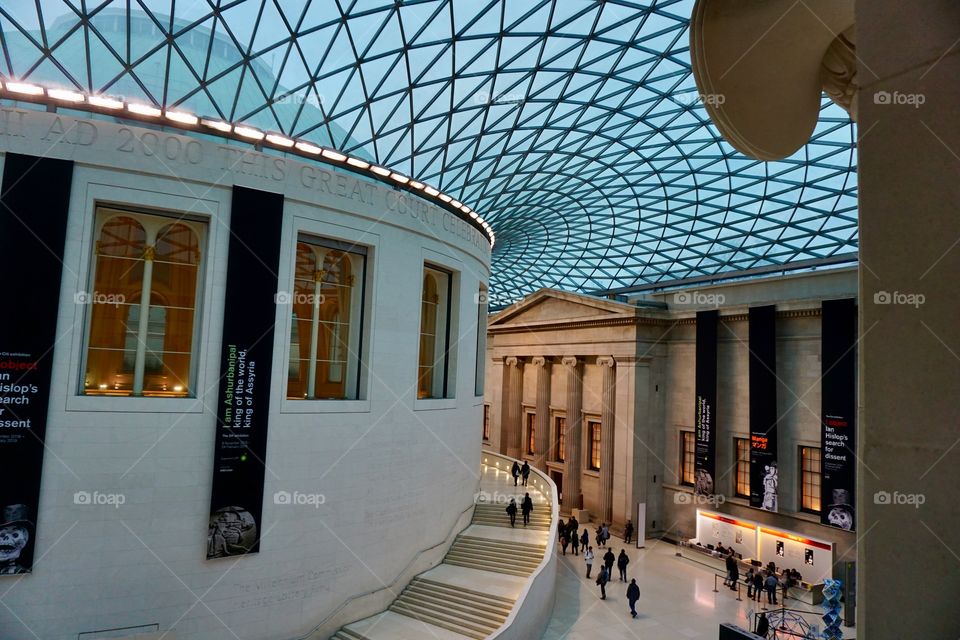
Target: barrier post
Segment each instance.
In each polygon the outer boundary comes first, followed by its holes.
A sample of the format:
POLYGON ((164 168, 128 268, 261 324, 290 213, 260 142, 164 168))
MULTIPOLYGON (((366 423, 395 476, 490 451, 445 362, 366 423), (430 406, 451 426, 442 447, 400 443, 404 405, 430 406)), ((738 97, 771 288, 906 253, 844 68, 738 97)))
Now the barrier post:
POLYGON ((714 593, 718 593, 717 584, 717 579, 718 575, 716 574, 715 573, 714 580, 714 587, 713 591, 714 593))

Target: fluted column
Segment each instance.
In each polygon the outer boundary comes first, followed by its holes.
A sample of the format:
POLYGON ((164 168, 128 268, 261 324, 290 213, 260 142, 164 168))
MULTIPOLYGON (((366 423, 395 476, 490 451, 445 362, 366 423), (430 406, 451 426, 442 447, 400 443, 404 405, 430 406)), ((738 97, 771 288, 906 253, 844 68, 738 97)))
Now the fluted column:
POLYGON ((503 433, 504 437, 500 450, 510 457, 517 458, 522 457, 522 371, 523 363, 519 358, 512 356, 504 357, 505 376, 503 433))
POLYGON ((613 494, 616 411, 616 365, 613 357, 601 357, 596 361, 603 371, 602 388, 600 463, 600 520, 611 524, 613 517, 613 494))
POLYGON ((540 469, 546 471, 546 462, 550 439, 550 421, 549 410, 551 395, 551 374, 552 364, 546 357, 538 356, 531 359, 531 364, 537 368, 536 405, 535 438, 535 466, 540 469))
POLYGON ((566 413, 566 422, 567 428, 565 454, 565 471, 563 481, 563 509, 568 512, 574 509, 581 508, 581 485, 582 463, 581 456, 583 439, 582 434, 582 361, 574 357, 566 357, 561 361, 567 372, 566 413))

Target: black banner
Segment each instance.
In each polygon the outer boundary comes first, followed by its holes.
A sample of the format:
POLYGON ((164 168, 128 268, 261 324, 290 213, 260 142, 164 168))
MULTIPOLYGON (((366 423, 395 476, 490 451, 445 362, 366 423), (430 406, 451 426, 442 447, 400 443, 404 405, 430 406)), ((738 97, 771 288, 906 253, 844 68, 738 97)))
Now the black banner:
POLYGON ((61 285, 63 257, 73 166, 73 162, 7 153, 4 164, 0 209, 0 296, 5 310, 0 315, 0 510, 0 575, 31 573, 33 566, 45 435, 61 285))
POLYGON ((717 336, 719 311, 715 310, 697 312, 696 321, 696 359, 695 390, 696 396, 695 419, 696 428, 695 439, 695 493, 702 495, 713 495, 715 491, 716 429, 717 359, 717 336))
POLYGON ((856 369, 857 313, 854 299, 824 301, 822 307, 822 401, 821 424, 822 466, 821 522, 842 529, 855 530, 856 453, 856 369))
POLYGON ((207 552, 208 559, 258 553, 262 529, 262 511, 272 363, 283 206, 283 195, 234 186, 232 205, 219 386, 216 439, 207 552))
POLYGON ((776 331, 776 306, 749 308, 749 423, 751 436, 750 459, 750 506, 774 512, 778 511, 778 497, 777 420, 776 331))

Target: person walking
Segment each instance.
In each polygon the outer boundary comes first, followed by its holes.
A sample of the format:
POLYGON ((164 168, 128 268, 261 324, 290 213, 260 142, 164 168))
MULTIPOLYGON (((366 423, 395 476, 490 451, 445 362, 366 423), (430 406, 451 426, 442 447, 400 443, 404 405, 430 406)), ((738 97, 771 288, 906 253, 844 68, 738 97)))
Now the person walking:
POLYGON ((584 527, 580 540, 580 545, 584 552, 585 553, 588 547, 589 541, 589 536, 588 531, 586 527, 584 527))
POLYGON ((511 469, 511 473, 513 477, 515 486, 518 486, 518 481, 520 473, 520 467, 517 461, 514 461, 511 469))
POLYGON ((624 531, 624 540, 625 544, 631 543, 633 537, 634 531, 634 527, 631 520, 629 518, 625 524, 624 531))
POLYGON ((620 580, 626 583, 627 579, 627 566, 630 562, 629 558, 625 552, 622 548, 617 559, 617 565, 619 572, 620 580))
POLYGON ((509 517, 511 527, 514 527, 517 513, 517 505, 515 499, 511 497, 510 502, 506 507, 506 511, 509 517))
POLYGON ((528 483, 528 479, 531 472, 531 468, 527 461, 525 461, 521 469, 522 485, 527 487, 528 483))
POLYGON ((562 518, 559 519, 558 528, 558 539, 563 536, 567 529, 567 527, 562 518))
POLYGON ((757 602, 761 602, 761 595, 763 590, 764 584, 764 578, 762 570, 758 568, 755 572, 753 576, 753 582, 754 598, 757 602))
POLYGON ((603 523, 601 527, 601 532, 604 542, 604 546, 606 546, 606 543, 609 541, 610 537, 609 527, 607 523, 603 523))
POLYGON ((526 493, 524 498, 521 504, 521 509, 523 516, 524 526, 528 525, 530 521, 530 515, 533 510, 533 503, 529 493, 526 493))
POLYGON ((567 549, 569 542, 568 536, 565 530, 560 536, 560 544, 562 548, 562 555, 566 556, 567 549))
POLYGON ((608 580, 612 579, 612 570, 614 565, 616 561, 616 557, 611 549, 608 548, 606 552, 603 557, 604 565, 607 571, 608 580))
POLYGON ((736 591, 739 578, 739 564, 732 550, 731 550, 727 557, 728 576, 729 586, 730 589, 736 591))
POLYGON ((602 547, 604 542, 603 537, 602 524, 597 527, 595 534, 596 544, 598 548, 602 547))
POLYGON ((568 529, 569 533, 568 534, 571 544, 571 548, 573 556, 578 556, 579 542, 578 532, 572 529, 568 529))
POLYGON ((601 599, 604 600, 606 599, 605 587, 609 579, 609 572, 606 566, 602 566, 597 579, 596 584, 600 586, 601 594, 601 599))
POLYGON ((568 527, 570 528, 572 535, 579 535, 579 523, 576 518, 576 517, 572 515, 568 523, 568 527))
POLYGON ((640 591, 635 579, 632 579, 630 584, 627 589, 626 595, 630 609, 630 613, 633 618, 637 618, 636 603, 640 596, 640 591))
POLYGON ((767 598, 768 604, 772 604, 774 605, 778 604, 777 597, 777 591, 779 584, 775 573, 769 572, 765 580, 764 585, 767 592, 767 598))
POLYGON ((591 573, 594 559, 593 547, 586 547, 583 555, 585 563, 586 569, 586 578, 588 579, 591 577, 591 573))
POLYGON ((752 600, 753 596, 753 589, 755 569, 751 564, 745 577, 745 582, 747 586, 748 590, 748 600, 752 600))

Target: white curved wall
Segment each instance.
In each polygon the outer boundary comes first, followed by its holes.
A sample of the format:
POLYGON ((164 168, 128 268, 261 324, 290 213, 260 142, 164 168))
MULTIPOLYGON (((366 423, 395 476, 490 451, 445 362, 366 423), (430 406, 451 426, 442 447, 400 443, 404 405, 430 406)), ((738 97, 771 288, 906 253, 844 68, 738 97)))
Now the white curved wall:
POLYGON ((93 630, 154 625, 179 640, 280 639, 304 636, 333 613, 349 618, 342 604, 391 585, 420 553, 443 542, 471 503, 477 487, 482 397, 475 396, 474 380, 477 334, 476 292, 488 275, 489 249, 482 236, 450 214, 413 196, 318 163, 255 152, 250 146, 112 122, 6 108, 0 110, 0 165, 6 152, 75 159, 40 505, 34 574, 0 577, 0 637, 66 640, 93 630), (261 553, 238 559, 204 560, 212 468, 231 188, 234 184, 286 194, 279 283, 292 282, 293 250, 298 231, 359 243, 369 247, 368 376, 364 400, 304 404, 284 399, 289 311, 277 307, 261 553), (208 219, 195 399, 105 398, 78 396, 85 313, 73 295, 89 287, 94 202, 99 200, 190 212, 208 219), (425 259, 455 271, 455 400, 415 400, 422 265, 425 259), (272 495, 280 490, 322 493, 327 501, 320 507, 274 505, 272 495), (122 493, 127 501, 120 507, 73 504, 75 491, 122 493))

